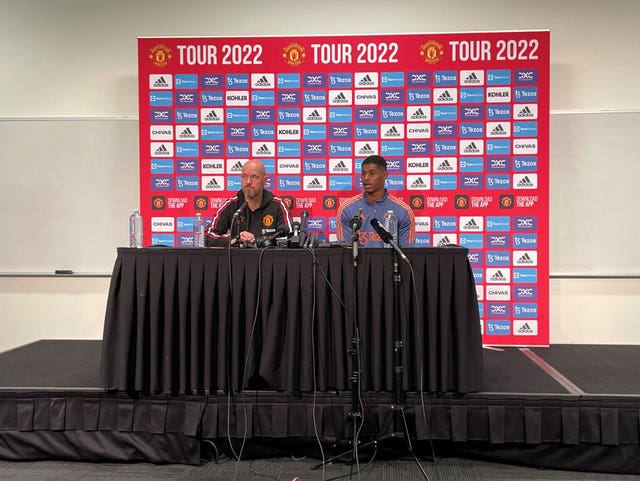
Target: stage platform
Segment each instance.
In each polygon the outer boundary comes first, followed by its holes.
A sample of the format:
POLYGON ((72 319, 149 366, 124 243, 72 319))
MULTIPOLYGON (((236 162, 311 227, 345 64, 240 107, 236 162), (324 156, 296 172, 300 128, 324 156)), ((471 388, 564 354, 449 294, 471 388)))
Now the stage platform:
MULTIPOLYGON (((198 464, 213 446, 223 451, 230 441, 238 444, 247 437, 245 456, 281 455, 313 447, 317 436, 328 449, 350 437, 349 413, 352 405, 351 392, 298 393, 293 395, 271 391, 185 395, 156 395, 105 391, 99 387, 99 365, 101 346, 100 340, 43 340, 0 353, 0 459, 67 459, 116 462, 135 461, 198 464)), ((431 456, 432 445, 437 456, 456 455, 546 468, 640 474, 640 346, 582 345, 554 345, 543 348, 483 348, 485 378, 481 392, 459 395, 452 393, 406 393, 404 416, 417 453, 431 456)), ((366 431, 370 439, 393 432, 391 394, 384 392, 362 393, 366 431)))

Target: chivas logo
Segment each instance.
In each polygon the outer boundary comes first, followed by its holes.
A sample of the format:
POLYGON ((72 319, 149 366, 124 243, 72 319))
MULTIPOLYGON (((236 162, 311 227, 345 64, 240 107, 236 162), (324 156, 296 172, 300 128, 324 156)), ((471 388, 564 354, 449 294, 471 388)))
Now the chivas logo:
POLYGON ((299 66, 303 62, 306 57, 305 51, 304 47, 294 41, 283 49, 283 57, 286 62, 291 66, 299 66))
POLYGON ((153 64, 157 67, 166 67, 171 59, 172 58, 171 51, 169 48, 162 44, 159 44, 150 49, 149 57, 153 64))

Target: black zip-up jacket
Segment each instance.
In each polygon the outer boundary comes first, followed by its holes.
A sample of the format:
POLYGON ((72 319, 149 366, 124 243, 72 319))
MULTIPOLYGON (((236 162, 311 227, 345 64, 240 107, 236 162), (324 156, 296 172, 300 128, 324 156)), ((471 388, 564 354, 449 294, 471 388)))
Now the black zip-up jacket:
POLYGON ((259 208, 252 212, 246 205, 234 221, 234 214, 245 202, 244 192, 240 191, 233 197, 226 200, 220 207, 210 223, 205 230, 205 245, 210 246, 228 246, 229 236, 236 236, 242 231, 251 232, 258 239, 268 237, 273 234, 279 229, 286 233, 291 232, 292 222, 291 214, 282 200, 269 191, 264 190, 262 202, 259 208))

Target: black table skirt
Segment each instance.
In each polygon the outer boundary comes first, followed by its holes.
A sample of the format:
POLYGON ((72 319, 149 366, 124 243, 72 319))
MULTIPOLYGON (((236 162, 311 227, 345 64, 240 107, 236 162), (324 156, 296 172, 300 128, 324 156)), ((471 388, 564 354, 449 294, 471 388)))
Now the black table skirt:
POLYGON ((403 343, 402 389, 406 391, 449 392, 468 392, 481 390, 483 379, 480 325, 475 287, 465 248, 405 249, 413 268, 400 261, 399 314, 394 313, 393 255, 390 249, 361 249, 354 269, 351 249, 339 248, 304 250, 119 248, 112 276, 107 305, 101 359, 101 376, 103 388, 156 393, 187 393, 253 389, 267 389, 286 392, 339 391, 351 389, 352 359, 349 353, 356 324, 360 333, 360 365, 362 389, 369 391, 391 391, 393 387, 393 325, 399 321, 403 343), (357 301, 359 308, 355 317, 353 307, 357 301))

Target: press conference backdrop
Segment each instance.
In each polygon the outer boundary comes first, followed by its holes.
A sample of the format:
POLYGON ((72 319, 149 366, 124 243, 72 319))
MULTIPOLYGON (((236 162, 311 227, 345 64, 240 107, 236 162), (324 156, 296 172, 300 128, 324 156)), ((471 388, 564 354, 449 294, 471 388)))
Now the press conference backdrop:
MULTIPOLYGON (((0 179, 0 221, 3 247, 0 251, 0 273, 33 273, 52 272, 57 269, 70 269, 80 273, 111 273, 117 247, 128 243, 127 217, 139 202, 138 124, 136 119, 2 119, 0 123, 0 151, 2 155, 2 175, 0 179)), ((640 182, 640 155, 637 144, 640 127, 640 112, 608 112, 604 113, 559 113, 551 115, 550 180, 550 273, 561 275, 597 275, 620 274, 640 275, 640 250, 632 248, 640 234, 638 190, 640 182)))

